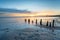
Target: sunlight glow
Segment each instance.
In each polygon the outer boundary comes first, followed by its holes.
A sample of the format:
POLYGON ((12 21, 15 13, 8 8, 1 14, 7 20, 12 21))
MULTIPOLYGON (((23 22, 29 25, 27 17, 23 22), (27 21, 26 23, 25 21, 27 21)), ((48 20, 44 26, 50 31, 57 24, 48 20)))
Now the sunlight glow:
MULTIPOLYGON (((60 12, 55 12, 57 11, 53 12, 55 11, 43 11, 41 12, 37 12, 25 13, 11 13, 2 15, 3 16, 33 16, 31 17, 36 16, 40 16, 51 15, 57 15, 57 13, 60 13, 60 12)), ((1 16, 1 15, 0 15, 0 16, 1 16)))

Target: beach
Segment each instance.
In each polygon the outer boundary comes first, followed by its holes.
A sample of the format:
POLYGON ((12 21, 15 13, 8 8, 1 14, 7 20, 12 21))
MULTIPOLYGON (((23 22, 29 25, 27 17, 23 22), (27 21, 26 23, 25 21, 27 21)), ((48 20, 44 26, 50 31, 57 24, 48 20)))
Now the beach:
MULTIPOLYGON (((26 18, 20 17, 22 18, 0 18, 0 40, 60 40, 60 29, 55 29, 42 27, 40 26, 36 26, 35 23, 35 19, 37 19, 38 20, 38 24, 39 24, 39 18, 41 17, 35 17, 37 18, 33 17, 26 18), (30 23, 24 21, 24 19, 30 19, 32 21, 33 20, 34 21, 32 25, 31 21, 30 23)), ((57 25, 60 23, 56 23, 55 27, 56 26, 60 26, 60 25, 57 25)), ((45 21, 44 19, 43 22, 44 26, 46 22, 45 21)), ((42 18, 45 19, 47 18, 42 18)), ((52 18, 48 19, 49 20, 52 18)), ((57 20, 56 22, 58 22, 57 20)), ((54 18, 53 17, 53 19, 54 19, 54 18)), ((55 19, 56 19, 56 18, 55 17, 55 19)), ((51 21, 50 20, 50 22, 51 22, 51 21)))

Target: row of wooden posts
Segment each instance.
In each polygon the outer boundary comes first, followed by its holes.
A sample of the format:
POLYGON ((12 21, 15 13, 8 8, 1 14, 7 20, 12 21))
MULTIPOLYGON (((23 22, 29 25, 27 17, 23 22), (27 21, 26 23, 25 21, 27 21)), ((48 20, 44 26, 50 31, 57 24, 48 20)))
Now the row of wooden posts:
MULTIPOLYGON (((55 20, 52 20, 52 22, 49 22, 47 21, 45 26, 52 27, 54 27, 55 20)), ((25 19, 25 22, 29 21, 27 22, 30 23, 30 19, 25 19)), ((43 24, 42 23, 42 19, 40 19, 40 23, 41 27, 43 24)), ((38 22, 37 21, 38 21, 37 18, 35 23, 37 25, 38 22)), ((31 22, 34 23, 33 19, 31 22)))

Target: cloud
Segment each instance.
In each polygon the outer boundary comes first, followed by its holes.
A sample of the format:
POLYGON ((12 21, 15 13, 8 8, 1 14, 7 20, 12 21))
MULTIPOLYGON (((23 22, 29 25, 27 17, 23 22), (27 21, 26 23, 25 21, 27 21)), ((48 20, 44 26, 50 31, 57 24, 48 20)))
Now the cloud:
POLYGON ((25 10, 21 10, 13 9, 1 8, 0 7, 0 12, 8 13, 6 12, 11 13, 29 13, 30 11, 25 10))

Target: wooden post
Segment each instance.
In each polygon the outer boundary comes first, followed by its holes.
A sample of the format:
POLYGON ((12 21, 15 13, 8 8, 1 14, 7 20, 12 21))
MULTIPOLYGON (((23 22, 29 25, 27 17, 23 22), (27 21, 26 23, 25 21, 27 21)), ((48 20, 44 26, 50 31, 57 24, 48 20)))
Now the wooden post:
POLYGON ((27 22, 27 19, 25 19, 25 22, 27 22))
POLYGON ((40 25, 42 25, 42 18, 40 21, 40 25))
POLYGON ((51 23, 50 21, 49 27, 51 27, 51 23))
POLYGON ((48 26, 48 22, 47 20, 46 26, 48 26))
POLYGON ((30 24, 30 19, 28 19, 28 23, 30 24))
POLYGON ((37 18, 36 20, 36 26, 37 24, 37 18))
POLYGON ((52 23, 52 27, 54 27, 55 20, 53 20, 52 23))
POLYGON ((32 19, 32 25, 34 23, 32 19))

